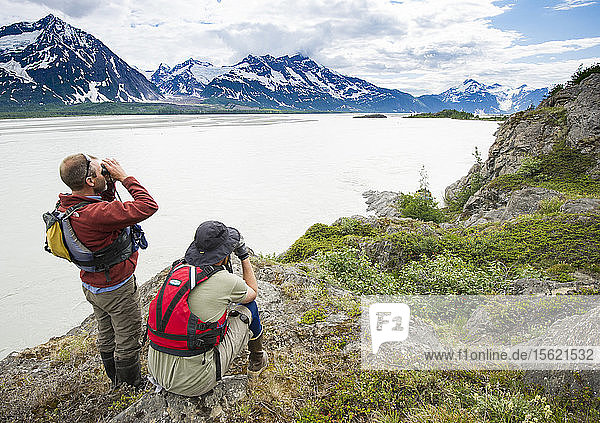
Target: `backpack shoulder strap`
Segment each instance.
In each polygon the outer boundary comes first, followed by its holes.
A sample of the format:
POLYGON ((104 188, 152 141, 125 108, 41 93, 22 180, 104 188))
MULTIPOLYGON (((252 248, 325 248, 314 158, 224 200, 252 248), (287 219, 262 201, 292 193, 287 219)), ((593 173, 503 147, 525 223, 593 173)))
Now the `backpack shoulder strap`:
POLYGON ((68 218, 74 213, 78 210, 85 206, 92 203, 91 202, 85 201, 84 201, 72 206, 66 210, 63 216, 63 218, 68 218))
MULTIPOLYGON (((165 315, 160 316, 160 324, 157 320, 157 329, 160 331, 164 331, 175 308, 180 301, 186 293, 190 291, 190 284, 194 278, 194 273, 196 273, 192 271, 192 265, 188 269, 188 281, 180 286, 177 292, 171 300, 164 314, 165 315)), ((158 301, 161 305, 161 313, 162 311, 162 306, 164 290, 168 282, 164 282, 158 301)), ((157 310, 157 319, 159 316, 157 310)))
POLYGON ((207 265, 209 266, 196 267, 196 272, 192 272, 193 282, 191 289, 192 289, 199 284, 203 282, 209 278, 216 273, 222 270, 225 270, 225 267, 221 265, 207 265))

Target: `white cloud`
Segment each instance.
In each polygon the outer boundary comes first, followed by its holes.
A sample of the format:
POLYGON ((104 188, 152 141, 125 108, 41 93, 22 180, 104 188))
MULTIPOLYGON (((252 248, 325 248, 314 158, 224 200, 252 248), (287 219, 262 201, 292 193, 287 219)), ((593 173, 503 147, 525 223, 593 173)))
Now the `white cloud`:
MULTIPOLYGON (((0 0, 0 18, 6 23, 38 19, 51 12, 102 40, 108 47, 129 63, 143 69, 155 69, 161 61, 173 65, 191 57, 209 61, 216 65, 234 64, 249 54, 271 54, 275 56, 300 52, 341 73, 362 78, 385 87, 396 88, 415 94, 440 92, 468 77, 480 78, 487 83, 497 82, 545 86, 566 80, 582 61, 562 60, 561 55, 600 45, 600 38, 553 41, 524 46, 519 32, 502 30, 492 27, 491 19, 512 6, 499 6, 496 0, 408 0, 398 3, 382 0, 281 0, 276 3, 259 0, 246 0, 242 3, 231 0, 192 1, 182 0, 148 0, 141 2, 130 0, 85 0, 76 7, 69 0, 35 0, 23 1, 0 0), (547 55, 556 56, 556 60, 548 59, 547 55)), ((572 4, 587 2, 570 0, 572 4)))
POLYGON ((597 3, 597 1, 579 0, 564 0, 559 3, 551 7, 553 9, 558 11, 569 10, 575 8, 588 6, 593 5, 597 3))

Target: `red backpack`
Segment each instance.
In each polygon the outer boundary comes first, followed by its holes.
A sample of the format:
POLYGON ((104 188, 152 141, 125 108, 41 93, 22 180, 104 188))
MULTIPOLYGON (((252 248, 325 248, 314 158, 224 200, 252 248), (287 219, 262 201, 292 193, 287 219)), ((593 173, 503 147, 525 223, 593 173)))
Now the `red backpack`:
POLYGON ((226 269, 220 265, 197 267, 179 261, 174 264, 156 297, 150 302, 147 333, 149 337, 151 346, 156 350, 174 355, 188 357, 205 353, 220 343, 227 330, 227 311, 221 316, 217 322, 204 322, 189 309, 188 298, 191 290, 217 272, 226 269))

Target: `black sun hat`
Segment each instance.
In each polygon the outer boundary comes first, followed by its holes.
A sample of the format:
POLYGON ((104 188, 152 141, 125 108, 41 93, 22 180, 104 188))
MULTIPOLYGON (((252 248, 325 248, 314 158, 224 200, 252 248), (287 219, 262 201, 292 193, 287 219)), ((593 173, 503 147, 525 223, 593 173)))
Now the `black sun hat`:
POLYGON ((240 239, 240 234, 237 229, 229 227, 218 221, 205 221, 196 229, 194 240, 188 248, 185 254, 185 258, 186 262, 195 266, 201 266, 212 265, 220 261, 232 253, 234 249, 238 246, 240 239))

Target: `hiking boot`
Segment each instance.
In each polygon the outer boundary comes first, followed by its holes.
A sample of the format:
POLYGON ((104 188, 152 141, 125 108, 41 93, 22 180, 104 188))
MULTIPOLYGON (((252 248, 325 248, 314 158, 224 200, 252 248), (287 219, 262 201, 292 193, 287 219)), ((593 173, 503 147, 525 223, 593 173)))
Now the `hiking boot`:
POLYGON ((137 355, 131 358, 123 359, 115 359, 116 375, 117 384, 126 383, 136 388, 141 388, 144 382, 141 376, 141 369, 140 365, 139 356, 137 355))
POLYGON ((248 348, 250 352, 248 368, 247 372, 249 376, 254 377, 259 376, 262 372, 268 365, 268 355, 263 349, 262 343, 263 339, 263 334, 262 332, 257 338, 249 340, 248 344, 248 348))
POLYGON ((100 352, 103 364, 107 375, 111 382, 111 390, 116 386, 116 372, 114 354, 113 352, 100 352))

